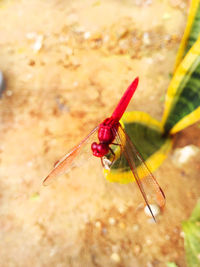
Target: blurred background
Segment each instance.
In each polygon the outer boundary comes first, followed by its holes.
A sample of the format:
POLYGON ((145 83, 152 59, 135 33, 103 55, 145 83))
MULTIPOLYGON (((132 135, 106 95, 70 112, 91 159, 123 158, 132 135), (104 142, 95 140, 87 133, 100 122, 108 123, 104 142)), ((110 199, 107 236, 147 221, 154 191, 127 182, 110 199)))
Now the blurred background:
POLYGON ((172 76, 176 56, 186 24, 189 5, 187 0, 79 0, 71 1, 51 0, 47 1, 37 0, 0 0, 0 66, 5 82, 1 81, 0 120, 0 266, 29 266, 88 267, 92 266, 161 267, 168 266, 169 262, 174 262, 180 267, 186 267, 184 244, 184 234, 180 223, 189 217, 199 198, 200 188, 198 179, 200 162, 200 133, 199 122, 177 134, 174 138, 174 146, 166 160, 154 174, 166 194, 167 202, 165 210, 159 214, 157 225, 144 213, 144 203, 137 190, 127 185, 120 185, 106 182, 99 159, 92 159, 82 166, 61 177, 48 187, 43 187, 42 182, 56 161, 81 140, 99 123, 111 114, 125 89, 136 76, 140 76, 140 84, 127 110, 145 111, 160 122, 163 112, 165 95, 172 76), (177 150, 192 145, 192 154, 183 162, 179 160, 177 150))

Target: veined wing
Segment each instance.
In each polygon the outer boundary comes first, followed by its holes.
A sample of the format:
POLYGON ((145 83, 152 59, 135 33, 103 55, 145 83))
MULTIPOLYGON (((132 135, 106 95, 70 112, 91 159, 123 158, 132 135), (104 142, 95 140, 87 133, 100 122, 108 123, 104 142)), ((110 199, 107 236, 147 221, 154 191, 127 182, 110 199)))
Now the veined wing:
POLYGON ((161 188, 153 175, 143 160, 141 156, 130 139, 129 137, 124 130, 120 125, 116 134, 116 139, 118 139, 118 142, 121 146, 121 153, 124 154, 125 158, 127 161, 129 165, 134 177, 137 184, 145 201, 145 202, 148 207, 151 214, 155 221, 155 218, 151 209, 150 204, 154 204, 156 203, 161 208, 163 208, 165 204, 165 196, 161 188), (125 142, 123 141, 126 140, 125 142))
POLYGON ((85 155, 88 157, 92 156, 90 144, 95 140, 97 140, 97 131, 99 127, 98 125, 97 127, 92 130, 85 139, 84 139, 77 145, 73 148, 62 158, 57 162, 56 163, 53 169, 49 174, 43 181, 43 185, 47 185, 56 177, 67 172, 73 167, 81 165, 85 159, 82 159, 86 156, 85 155))

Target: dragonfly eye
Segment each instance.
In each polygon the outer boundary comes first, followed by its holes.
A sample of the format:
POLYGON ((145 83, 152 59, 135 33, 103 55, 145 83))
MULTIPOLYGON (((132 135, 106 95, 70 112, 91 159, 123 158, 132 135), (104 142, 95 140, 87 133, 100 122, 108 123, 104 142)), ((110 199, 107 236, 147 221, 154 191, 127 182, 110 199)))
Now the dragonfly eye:
POLYGON ((94 155, 94 152, 98 151, 97 146, 98 148, 98 144, 95 142, 94 141, 91 145, 91 149, 94 155))
POLYGON ((98 157, 102 157, 108 153, 109 152, 109 148, 108 145, 100 143, 101 144, 97 144, 95 141, 93 144, 92 142, 91 148, 94 156, 98 157))

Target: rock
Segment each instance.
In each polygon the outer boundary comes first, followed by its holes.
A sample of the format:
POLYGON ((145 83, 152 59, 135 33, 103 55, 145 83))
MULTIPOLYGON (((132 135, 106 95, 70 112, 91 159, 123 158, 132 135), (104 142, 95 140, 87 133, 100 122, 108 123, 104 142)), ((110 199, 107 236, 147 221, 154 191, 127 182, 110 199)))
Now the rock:
POLYGON ((36 39, 32 47, 35 52, 37 52, 41 50, 43 43, 43 35, 38 35, 36 38, 36 39))
POLYGON ((117 263, 118 263, 122 260, 121 259, 118 253, 112 253, 111 256, 111 260, 117 263))
POLYGON ((182 166, 181 165, 189 161, 191 157, 193 157, 197 155, 199 153, 200 149, 197 147, 193 145, 189 145, 182 148, 179 148, 175 149, 173 154, 172 157, 172 162, 173 160, 174 164, 182 166))
POLYGON ((133 231, 135 231, 135 232, 139 230, 139 225, 138 224, 134 224, 132 227, 133 231))
POLYGON ((91 33, 87 31, 87 32, 84 33, 84 39, 86 39, 86 40, 90 38, 91 37, 91 33))
POLYGON ((138 244, 137 244, 133 247, 133 251, 136 256, 140 254, 142 250, 141 246, 138 244))
POLYGON ((116 219, 112 217, 111 216, 108 220, 110 225, 114 225, 116 223, 116 219))
POLYGON ((102 228, 102 223, 100 221, 96 221, 95 224, 96 227, 98 228, 102 228))
MULTIPOLYGON (((151 209, 153 214, 155 217, 159 215, 160 213, 160 207, 159 209, 158 205, 154 204, 151 204, 149 205, 151 209)), ((149 206, 145 206, 145 207, 144 211, 147 216, 152 217, 152 216, 148 207, 149 206)))
POLYGON ((150 37, 148 32, 144 32, 143 36, 142 40, 143 38, 143 44, 148 45, 150 45, 151 41, 150 42, 150 37))

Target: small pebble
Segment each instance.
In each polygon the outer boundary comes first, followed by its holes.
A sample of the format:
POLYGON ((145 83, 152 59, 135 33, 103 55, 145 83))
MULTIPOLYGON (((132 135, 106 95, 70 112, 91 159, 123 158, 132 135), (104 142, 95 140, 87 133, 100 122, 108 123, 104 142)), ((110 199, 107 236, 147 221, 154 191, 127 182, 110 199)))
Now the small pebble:
POLYGON ((32 47, 35 52, 41 51, 39 50, 42 48, 43 42, 43 35, 37 35, 35 42, 32 47))
POLYGON ((169 235, 165 235, 165 240, 170 240, 170 236, 169 235))
POLYGON ((103 235, 107 234, 107 228, 103 227, 102 230, 102 234, 105 234, 103 235))
POLYGON ((139 230, 139 225, 135 224, 136 225, 133 225, 132 229, 134 230, 132 231, 136 231, 135 232, 139 230))
POLYGON ((105 36, 104 34, 103 41, 105 43, 106 43, 110 40, 110 36, 106 34, 105 36))
POLYGON ((185 234, 182 230, 180 233, 180 237, 184 238, 185 236, 185 234))
POLYGON ((151 101, 155 99, 155 95, 151 95, 149 98, 151 101))
POLYGON ((74 81, 73 86, 76 87, 79 85, 78 81, 74 81))
POLYGON ((36 52, 38 52, 42 47, 43 43, 43 39, 44 39, 43 35, 39 34, 38 34, 35 32, 30 32, 26 34, 26 38, 30 40, 34 40, 35 41, 32 46, 32 49, 36 52))
MULTIPOLYGON (((159 215, 160 213, 160 208, 157 206, 159 205, 151 204, 149 205, 151 209, 153 214, 155 217, 159 215)), ((144 211, 147 216, 152 217, 151 213, 148 207, 149 206, 145 206, 145 207, 144 211)))
POLYGON ((13 92, 12 90, 8 90, 7 89, 6 94, 8 97, 12 96, 13 92))
POLYGON ((57 248, 51 248, 49 255, 51 257, 53 257, 57 252, 57 248))
POLYGON ((110 225, 114 225, 116 222, 115 218, 111 217, 110 216, 109 220, 108 220, 110 225))
POLYGON ((59 37, 59 41, 62 43, 67 43, 69 40, 69 36, 61 35, 59 37))
POLYGON ((78 60, 78 58, 72 57, 71 60, 71 64, 76 68, 80 66, 80 64, 78 60))
POLYGON ((146 31, 143 35, 143 42, 145 45, 149 45, 150 43, 149 33, 147 32, 146 31))
POLYGON ((86 40, 90 38, 91 37, 91 33, 89 32, 85 32, 84 35, 84 39, 86 39, 86 40))
POLYGON ((153 62, 153 58, 149 57, 150 58, 146 58, 147 65, 148 64, 152 64, 153 62))
POLYGON ((157 53, 157 60, 161 62, 163 62, 165 59, 165 55, 159 53, 158 55, 157 53))
POLYGON ((152 244, 152 240, 149 238, 146 239, 146 244, 149 245, 151 245, 152 244))
POLYGON ((33 74, 32 73, 28 73, 30 74, 27 74, 23 80, 26 81, 28 81, 33 78, 33 74))
POLYGON ((175 165, 176 164, 181 165, 189 161, 191 157, 193 157, 197 155, 199 153, 200 149, 196 146, 192 145, 189 145, 182 148, 179 148, 175 149, 173 155, 172 154, 172 159, 175 165))
POLYGON ((135 0, 135 4, 138 6, 141 6, 141 2, 142 4, 141 0, 135 0))
POLYGON ((33 161, 28 161, 27 164, 28 167, 32 167, 33 165, 33 161))
POLYGON ((85 31, 85 27, 80 25, 76 25, 78 26, 74 27, 74 32, 78 34, 83 34, 85 31))
POLYGON ((97 228, 101 228, 102 225, 100 221, 97 221, 95 224, 95 225, 97 228))
POLYGON ((66 47, 65 50, 67 55, 69 56, 73 55, 73 49, 69 47, 66 47))
POLYGON ((170 41, 171 40, 171 36, 168 34, 164 36, 164 40, 166 41, 170 41))
POLYGON ((26 34, 26 38, 29 39, 35 39, 37 36, 38 35, 34 32, 30 32, 26 34))
POLYGON ((186 7, 186 3, 182 2, 179 6, 181 9, 185 9, 186 7))
POLYGON ((120 258, 119 254, 117 253, 112 253, 111 256, 111 260, 117 263, 119 263, 121 259, 120 258))
POLYGON ((152 0, 135 0, 135 4, 138 6, 143 6, 141 5, 145 6, 148 6, 152 4, 152 0))
POLYGON ((174 233, 178 233, 179 232, 179 228, 178 227, 174 227, 173 230, 174 233))
POLYGON ((133 247, 133 251, 135 255, 139 255, 142 250, 141 246, 137 244, 133 247))
POLYGON ((72 13, 68 15, 66 19, 69 25, 72 25, 78 22, 78 15, 74 13, 72 13))
MULTIPOLYGON (((84 224, 90 223, 89 222, 90 220, 88 214, 83 214, 83 220, 84 224)), ((84 226, 83 225, 83 227, 84 227, 84 226)))
POLYGON ((63 99, 60 99, 58 96, 56 99, 56 103, 58 107, 59 110, 65 112, 69 112, 69 108, 68 107, 65 103, 63 99))
POLYGON ((145 2, 145 6, 146 5, 148 6, 152 4, 152 0, 146 0, 145 2))
POLYGON ((117 245, 112 245, 112 247, 111 247, 113 252, 117 253, 120 249, 121 248, 117 245))
POLYGON ((126 211, 126 207, 122 204, 120 206, 119 204, 118 210, 120 214, 122 214, 126 211))

